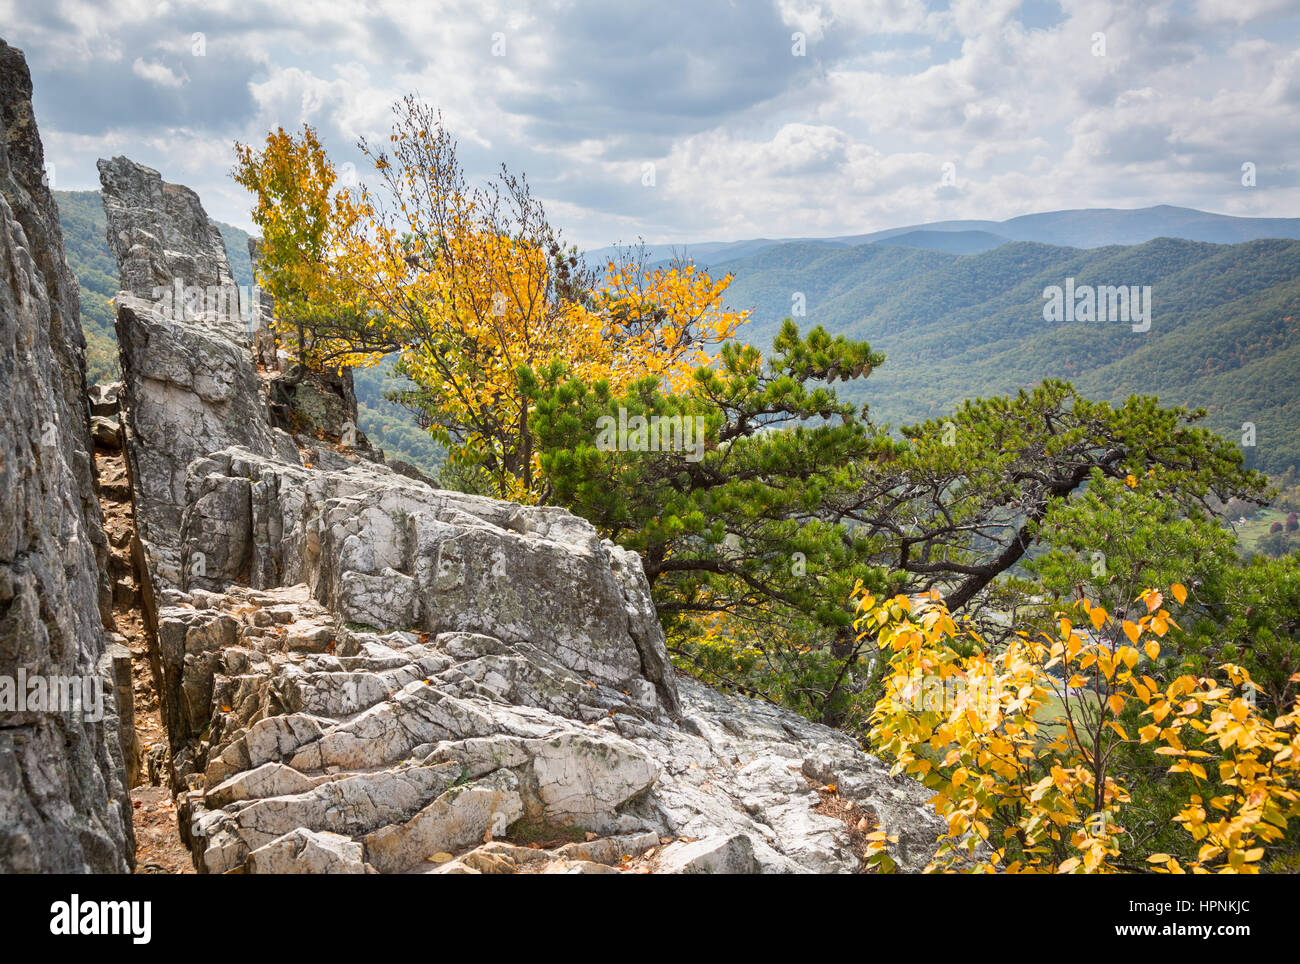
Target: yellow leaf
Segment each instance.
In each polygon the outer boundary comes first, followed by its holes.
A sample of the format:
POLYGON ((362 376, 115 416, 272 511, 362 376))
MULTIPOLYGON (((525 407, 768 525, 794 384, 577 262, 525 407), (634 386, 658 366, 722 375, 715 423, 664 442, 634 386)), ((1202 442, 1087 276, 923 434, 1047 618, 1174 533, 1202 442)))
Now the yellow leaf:
POLYGON ((1178 583, 1174 583, 1170 588, 1173 596, 1180 605, 1185 603, 1187 596, 1187 592, 1184 586, 1178 583))
POLYGON ((1130 620, 1124 620, 1123 625, 1123 631, 1135 645, 1140 637, 1140 628, 1130 620))

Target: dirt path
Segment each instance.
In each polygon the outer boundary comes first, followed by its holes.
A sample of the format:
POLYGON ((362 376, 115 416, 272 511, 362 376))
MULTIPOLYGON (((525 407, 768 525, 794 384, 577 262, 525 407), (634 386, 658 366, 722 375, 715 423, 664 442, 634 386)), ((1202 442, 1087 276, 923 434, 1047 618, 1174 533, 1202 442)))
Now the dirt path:
POLYGON ((114 585, 114 628, 132 654, 132 683, 138 771, 130 791, 136 847, 136 873, 195 873, 190 854, 179 838, 175 809, 161 767, 166 757, 166 735, 162 724, 140 604, 139 585, 131 560, 131 541, 134 534, 134 523, 123 453, 96 447, 95 462, 100 482, 100 502, 110 549, 109 571, 114 585))

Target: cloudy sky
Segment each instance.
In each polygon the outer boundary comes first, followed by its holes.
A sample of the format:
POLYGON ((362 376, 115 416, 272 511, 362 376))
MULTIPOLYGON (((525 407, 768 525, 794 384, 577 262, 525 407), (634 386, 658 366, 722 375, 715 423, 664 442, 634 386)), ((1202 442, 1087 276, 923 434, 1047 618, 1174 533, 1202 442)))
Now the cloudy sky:
POLYGON ((569 240, 588 247, 620 241, 696 241, 848 234, 946 218, 994 218, 1069 207, 1179 204, 1232 214, 1300 217, 1300 0, 973 0, 948 4, 915 0, 683 0, 530 3, 304 0, 161 2, 154 0, 0 0, 0 36, 25 50, 34 76, 37 117, 59 189, 97 188, 94 159, 122 152, 199 191, 211 215, 248 228, 249 199, 229 178, 233 141, 256 142, 275 126, 315 125, 338 163, 357 162, 356 139, 386 137, 391 102, 412 90, 441 108, 471 174, 486 175, 502 162, 526 174, 569 240), (1256 187, 1242 186, 1242 164, 1255 164, 1256 187))

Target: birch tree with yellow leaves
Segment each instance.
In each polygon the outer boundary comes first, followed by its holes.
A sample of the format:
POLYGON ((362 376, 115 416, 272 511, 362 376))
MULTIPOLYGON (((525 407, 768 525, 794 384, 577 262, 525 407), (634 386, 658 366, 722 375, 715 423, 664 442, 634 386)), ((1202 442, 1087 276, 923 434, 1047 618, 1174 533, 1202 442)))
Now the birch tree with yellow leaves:
POLYGON ((278 301, 289 300, 288 323, 303 329, 295 349, 308 365, 371 365, 389 353, 399 355, 398 369, 414 386, 396 395, 448 449, 452 460, 482 468, 497 496, 522 500, 536 499, 541 483, 529 401, 521 387, 520 373, 561 361, 575 377, 620 389, 645 376, 657 376, 668 386, 682 386, 747 317, 725 309, 722 298, 731 278, 713 279, 690 264, 650 268, 632 253, 591 270, 561 240, 525 179, 504 168, 488 183, 471 186, 457 156, 456 143, 433 108, 409 96, 394 106, 394 124, 387 143, 358 145, 374 174, 374 186, 338 191, 333 167, 310 128, 298 139, 276 131, 261 153, 241 147, 236 179, 258 198, 254 218, 265 233, 264 264, 278 301), (302 186, 287 189, 298 171, 302 186))

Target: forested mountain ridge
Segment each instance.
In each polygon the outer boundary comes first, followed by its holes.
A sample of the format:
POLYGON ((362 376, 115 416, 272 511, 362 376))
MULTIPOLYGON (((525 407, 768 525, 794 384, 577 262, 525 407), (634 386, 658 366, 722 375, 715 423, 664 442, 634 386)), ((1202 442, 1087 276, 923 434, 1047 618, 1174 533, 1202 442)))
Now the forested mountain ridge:
POLYGON ((1087 396, 1118 401, 1133 393, 1157 395, 1164 404, 1207 408, 1209 426, 1230 438, 1240 438, 1244 422, 1255 425, 1257 446, 1246 450, 1248 464, 1275 473, 1300 462, 1300 415, 1294 374, 1300 366, 1300 241, 1259 240, 1226 246, 1164 237, 1138 245, 1083 249, 1017 242, 967 256, 925 249, 873 244, 847 248, 807 242, 785 244, 712 267, 736 276, 726 294, 729 307, 754 311, 740 337, 757 346, 769 345, 783 318, 804 309, 803 323, 824 325, 830 332, 867 340, 887 358, 869 382, 844 391, 852 400, 869 403, 875 419, 900 426, 943 414, 969 398, 1006 394, 1049 378, 1069 379, 1087 396), (1044 321, 1044 289, 1072 278, 1077 286, 1151 286, 1151 329, 1138 333, 1125 321, 1044 321))
MULTIPOLYGON (((1220 244, 1231 244, 1267 238, 1300 238, 1300 219, 1232 216, 1171 205, 1158 205, 1139 209, 1088 208, 1033 213, 1001 221, 974 219, 951 220, 908 225, 859 234, 816 238, 749 239, 725 242, 647 244, 646 249, 651 261, 665 260, 682 253, 700 263, 710 266, 753 255, 764 249, 795 242, 819 243, 827 246, 850 247, 874 243, 910 244, 961 253, 982 250, 1010 241, 1027 241, 1082 248, 1140 244, 1163 236, 1220 244)), ((586 253, 589 263, 599 263, 618 249, 608 247, 590 250, 586 253)))
MULTIPOLYGON (((877 243, 848 244, 844 239, 703 246, 718 252, 700 255, 716 274, 733 273, 727 306, 754 311, 740 337, 765 350, 788 314, 846 336, 867 339, 887 360, 868 383, 848 387, 843 394, 858 403, 868 402, 876 420, 902 426, 950 411, 967 398, 1000 395, 1051 377, 1070 380, 1087 396, 1118 401, 1132 393, 1155 394, 1164 403, 1207 408, 1209 426, 1230 438, 1240 438, 1244 422, 1256 426, 1256 446, 1245 450, 1248 464, 1275 474, 1300 463, 1300 392, 1293 373, 1300 371, 1300 241, 1257 240, 1227 245, 1163 237, 1137 245, 1084 248, 1017 241, 966 254, 920 246, 949 238, 960 248, 991 243, 985 230, 1005 227, 997 222, 946 222, 936 226, 878 232, 877 243), (1043 289, 1069 277, 1081 285, 1152 285, 1153 316, 1150 332, 1136 333, 1123 322, 1044 322, 1043 289), (745 256, 714 262, 729 249, 746 251, 745 256), (797 317, 796 294, 802 295, 805 317, 797 317)), ((117 289, 115 270, 104 239, 105 222, 98 191, 56 192, 71 265, 79 281, 91 380, 115 377, 116 359, 110 302, 117 289)), ((382 397, 392 387, 386 367, 356 373, 361 428, 389 453, 432 472, 442 461, 441 451, 407 412, 382 397)), ((1130 212, 1055 212, 1011 221, 1018 233, 1065 231, 1070 223, 1085 225, 1085 241, 1107 230, 1137 230, 1130 212)), ((246 231, 219 223, 238 284, 252 284, 246 231)), ((1245 231, 1236 222, 1283 231, 1293 219, 1235 219, 1204 215, 1219 230, 1245 231)), ((1188 209, 1168 208, 1194 227, 1188 209)))

